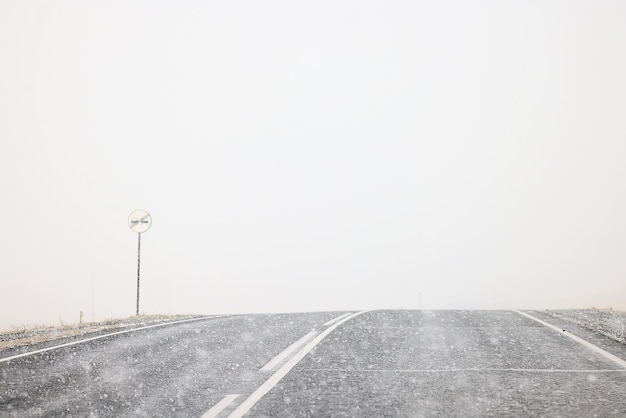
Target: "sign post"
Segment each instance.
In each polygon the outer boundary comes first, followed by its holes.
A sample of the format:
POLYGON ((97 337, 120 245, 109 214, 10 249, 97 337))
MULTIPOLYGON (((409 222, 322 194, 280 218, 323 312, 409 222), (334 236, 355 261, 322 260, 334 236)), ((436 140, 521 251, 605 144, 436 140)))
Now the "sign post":
POLYGON ((130 229, 138 234, 138 244, 137 267, 137 289, 136 310, 136 314, 138 317, 139 313, 140 287, 140 261, 141 239, 141 234, 149 229, 152 223, 151 215, 146 211, 142 209, 135 210, 129 215, 128 222, 130 229))

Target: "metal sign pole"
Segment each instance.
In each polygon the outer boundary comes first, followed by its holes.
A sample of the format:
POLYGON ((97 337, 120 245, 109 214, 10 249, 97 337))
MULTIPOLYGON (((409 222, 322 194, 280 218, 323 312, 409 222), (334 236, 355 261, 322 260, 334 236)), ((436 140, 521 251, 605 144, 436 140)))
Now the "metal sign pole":
POLYGON ((137 286, 136 309, 136 316, 139 316, 140 290, 140 265, 141 243, 141 235, 149 229, 152 223, 152 219, 149 213, 142 209, 137 209, 131 213, 128 219, 128 224, 131 230, 138 234, 137 270, 137 286))
POLYGON ((140 287, 140 261, 141 239, 141 233, 138 233, 138 247, 137 268, 137 290, 136 311, 136 316, 139 316, 139 309, 140 287))

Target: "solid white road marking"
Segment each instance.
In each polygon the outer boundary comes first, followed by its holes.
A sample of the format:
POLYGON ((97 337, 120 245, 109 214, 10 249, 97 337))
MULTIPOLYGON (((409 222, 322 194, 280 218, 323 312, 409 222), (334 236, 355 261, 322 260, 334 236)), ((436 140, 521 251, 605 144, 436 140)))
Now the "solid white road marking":
POLYGON ((190 319, 175 321, 159 324, 141 327, 102 335, 71 342, 49 347, 8 357, 0 359, 0 363, 5 362, 19 358, 41 353, 61 348, 75 345, 108 337, 142 330, 160 327, 169 325, 202 320, 210 318, 216 318, 220 316, 208 316, 206 317, 194 318, 190 319))
POLYGON ((563 330, 553 325, 535 317, 520 311, 516 310, 513 311, 517 313, 535 321, 558 332, 559 333, 566 336, 571 339, 592 350, 610 360, 622 367, 626 369, 626 361, 581 338, 563 330))
POLYGON ((323 324, 323 326, 327 326, 331 325, 340 320, 352 314, 352 312, 348 312, 348 313, 341 315, 323 324))
MULTIPOLYGON (((450 369, 363 369, 359 370, 359 373, 377 373, 381 372, 402 373, 448 373, 471 372, 500 372, 545 373, 626 373, 626 370, 622 369, 548 369, 527 369, 505 368, 452 368, 450 369)), ((339 369, 335 368, 331 369, 324 369, 316 368, 315 371, 329 371, 333 372, 342 371, 350 372, 355 370, 345 369, 339 369)))
POLYGON ((241 417, 245 414, 266 394, 302 359, 318 344, 328 335, 339 326, 353 318, 369 311, 358 312, 346 317, 325 330, 311 341, 292 357, 254 392, 228 416, 231 418, 237 418, 241 417))
POLYGON ((308 341, 312 337, 318 333, 314 331, 311 331, 285 349, 285 350, 275 357, 259 370, 262 371, 271 371, 278 364, 294 351, 301 346, 304 342, 308 341))
POLYGON ((201 416, 201 418, 215 418, 239 396, 237 393, 233 395, 228 395, 215 405, 211 409, 201 416))

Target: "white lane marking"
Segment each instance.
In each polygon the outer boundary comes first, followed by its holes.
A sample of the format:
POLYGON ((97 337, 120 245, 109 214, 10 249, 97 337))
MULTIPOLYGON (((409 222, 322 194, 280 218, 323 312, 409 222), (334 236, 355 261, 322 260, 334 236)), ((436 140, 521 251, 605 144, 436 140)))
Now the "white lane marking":
POLYGON ((626 361, 581 338, 563 330, 555 326, 540 319, 520 311, 514 309, 514 312, 533 320, 560 333, 603 356, 608 359, 612 361, 621 367, 626 368, 626 361))
POLYGON ((285 350, 271 360, 264 366, 259 370, 264 372, 266 371, 270 371, 274 368, 289 355, 307 341, 313 336, 318 333, 314 331, 311 331, 285 349, 285 350))
POLYGON ((229 415, 229 418, 240 418, 245 414, 266 394, 302 359, 318 344, 335 329, 347 321, 357 316, 370 311, 362 311, 350 315, 325 330, 293 356, 241 404, 229 415))
POLYGON ((368 373, 373 372, 377 373, 381 372, 402 373, 445 373, 474 372, 517 372, 540 373, 626 373, 626 370, 622 369, 565 369, 526 369, 504 368, 467 368, 445 369, 361 369, 357 370, 351 369, 339 369, 335 368, 331 369, 324 369, 316 368, 315 371, 346 372, 368 373))
POLYGON ((182 323, 203 320, 210 318, 217 318, 222 316, 208 316, 206 317, 202 317, 170 322, 147 326, 111 333, 62 344, 45 348, 0 359, 0 363, 16 359, 61 348, 75 345, 108 337, 142 330, 160 327, 169 325, 182 323))
POLYGON ((215 418, 239 396, 237 393, 233 395, 229 395, 225 396, 222 400, 215 405, 208 411, 201 416, 201 418, 215 418))
POLYGON ((341 315, 323 324, 323 326, 327 326, 331 325, 336 322, 352 314, 352 312, 348 312, 348 313, 341 315))

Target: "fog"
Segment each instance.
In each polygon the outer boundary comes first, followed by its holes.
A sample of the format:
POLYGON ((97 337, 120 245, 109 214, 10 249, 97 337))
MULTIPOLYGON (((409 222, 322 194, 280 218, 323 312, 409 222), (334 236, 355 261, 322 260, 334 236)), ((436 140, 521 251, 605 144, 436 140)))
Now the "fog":
POLYGON ((153 226, 141 236, 141 312, 148 314, 314 311, 383 308, 520 308, 609 307, 626 309, 626 124, 626 3, 619 1, 317 1, 61 1, 31 2, 3 0, 0 4, 0 328, 78 322, 80 310, 88 320, 135 315, 138 237, 127 225, 128 214, 139 207, 151 213, 153 226))

